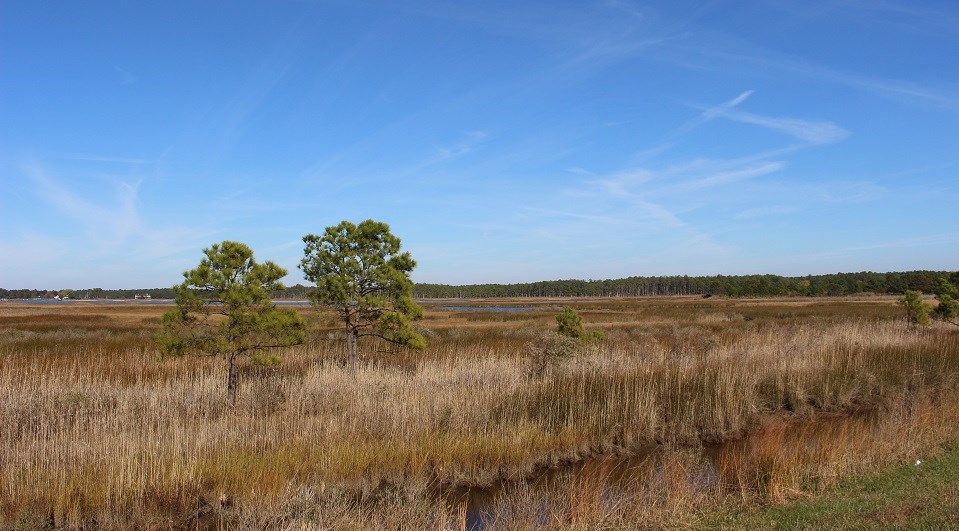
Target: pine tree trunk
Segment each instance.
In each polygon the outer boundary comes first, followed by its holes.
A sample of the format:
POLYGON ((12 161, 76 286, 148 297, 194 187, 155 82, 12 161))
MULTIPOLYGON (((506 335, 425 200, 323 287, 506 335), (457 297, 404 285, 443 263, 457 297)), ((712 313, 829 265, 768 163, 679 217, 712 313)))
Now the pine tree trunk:
POLYGON ((235 352, 228 355, 228 380, 227 384, 228 396, 228 400, 231 407, 235 406, 236 400, 237 382, 237 378, 235 362, 236 356, 235 352))
POLYGON ((345 320, 348 349, 348 369, 352 372, 356 372, 359 364, 358 349, 358 340, 359 332, 357 323, 353 321, 357 319, 348 307, 345 314, 345 320))
POLYGON ((348 349, 349 351, 348 366, 351 372, 356 372, 359 364, 358 349, 358 331, 355 327, 348 330, 348 349))

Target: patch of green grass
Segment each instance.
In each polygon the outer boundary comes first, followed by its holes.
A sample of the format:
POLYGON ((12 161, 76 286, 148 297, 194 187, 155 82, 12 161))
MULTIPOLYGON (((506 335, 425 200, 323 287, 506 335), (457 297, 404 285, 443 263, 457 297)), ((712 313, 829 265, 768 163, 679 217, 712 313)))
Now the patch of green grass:
POLYGON ((899 529, 932 530, 959 529, 959 443, 953 443, 941 456, 914 464, 904 465, 870 477, 845 481, 836 487, 806 499, 779 506, 754 507, 711 514, 704 518, 702 527, 709 529, 899 529))

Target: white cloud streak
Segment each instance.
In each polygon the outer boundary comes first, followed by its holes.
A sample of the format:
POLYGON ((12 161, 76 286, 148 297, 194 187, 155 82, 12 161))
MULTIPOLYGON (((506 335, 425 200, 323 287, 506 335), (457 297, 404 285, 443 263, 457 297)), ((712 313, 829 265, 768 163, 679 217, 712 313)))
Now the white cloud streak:
POLYGON ((790 118, 777 118, 758 115, 728 108, 719 111, 717 115, 738 122, 755 125, 786 134, 814 145, 820 145, 838 142, 844 139, 849 135, 848 131, 831 122, 810 121, 790 118))
POLYGON ((748 99, 754 92, 753 90, 747 90, 730 100, 709 108, 703 110, 700 116, 684 124, 666 136, 666 140, 673 140, 680 136, 689 132, 696 128, 733 109, 748 99))
POLYGON ((728 171, 722 171, 700 178, 688 180, 681 183, 673 188, 677 191, 697 190, 734 183, 762 176, 781 170, 786 165, 781 162, 768 162, 759 165, 736 169, 728 171))
POLYGON ((731 100, 703 112, 703 117, 708 119, 727 112, 747 100, 754 92, 753 90, 748 90, 743 92, 731 100))
MULTIPOLYGON (((812 79, 843 85, 873 93, 880 96, 899 100, 903 102, 931 105, 959 113, 959 96, 953 91, 944 91, 904 80, 865 75, 854 72, 841 71, 789 57, 778 56, 762 52, 751 54, 727 52, 721 49, 700 47, 688 48, 678 48, 674 50, 693 53, 709 60, 709 68, 715 68, 716 62, 723 61, 756 66, 761 68, 793 73, 812 79)), ((705 65, 686 65, 695 68, 706 68, 705 65)))
POLYGON ((125 85, 129 85, 135 83, 138 79, 138 77, 127 70, 115 65, 113 66, 114 70, 118 72, 121 76, 121 82, 125 85))
POLYGON ((114 163, 123 164, 133 164, 140 165, 156 163, 158 161, 149 159, 125 157, 103 156, 94 154, 72 153, 65 153, 54 157, 65 160, 114 163))
POLYGON ((618 225, 631 224, 626 220, 612 216, 595 215, 572 212, 541 208, 537 207, 523 207, 523 210, 534 213, 563 217, 611 225, 618 225))
POLYGON ((123 182, 115 183, 113 204, 104 205, 95 203, 76 194, 50 176, 42 166, 35 164, 24 168, 25 172, 37 186, 37 194, 62 214, 77 221, 84 226, 94 240, 114 244, 125 240, 139 229, 141 225, 137 209, 138 184, 123 182))
POLYGON ((788 214, 793 213, 798 211, 798 208, 779 205, 769 205, 767 206, 762 206, 745 210, 740 212, 735 215, 735 218, 740 219, 747 219, 788 214))
POLYGON ((843 140, 849 135, 848 131, 831 122, 823 121, 813 121, 790 118, 772 117, 750 113, 737 108, 756 92, 748 89, 730 100, 703 110, 699 117, 685 124, 666 137, 671 140, 717 118, 723 118, 734 121, 758 126, 785 134, 814 145, 819 145, 833 143, 843 140))

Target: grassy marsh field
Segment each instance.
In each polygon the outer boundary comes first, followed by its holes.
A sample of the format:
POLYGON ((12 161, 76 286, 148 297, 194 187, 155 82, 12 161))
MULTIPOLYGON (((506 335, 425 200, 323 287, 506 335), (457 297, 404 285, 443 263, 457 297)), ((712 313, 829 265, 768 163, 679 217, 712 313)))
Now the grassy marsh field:
POLYGON ((225 395, 226 373, 221 359, 160 360, 151 339, 165 306, 140 304, 0 304, 0 523, 20 528, 241 528, 580 529, 705 526, 718 505, 786 502, 832 486, 842 479, 941 454, 946 444, 959 439, 959 334, 942 324, 923 331, 907 325, 894 298, 820 299, 711 299, 678 297, 564 300, 523 299, 431 302, 420 326, 430 346, 421 353, 371 353, 355 375, 344 367, 345 351, 333 315, 302 307, 312 331, 306 344, 281 352, 281 366, 242 365, 237 406, 230 409, 225 395), (564 304, 574 306, 588 328, 606 335, 542 377, 529 377, 529 346, 552 327, 564 304), (474 311, 459 306, 526 306, 525 311, 474 311))

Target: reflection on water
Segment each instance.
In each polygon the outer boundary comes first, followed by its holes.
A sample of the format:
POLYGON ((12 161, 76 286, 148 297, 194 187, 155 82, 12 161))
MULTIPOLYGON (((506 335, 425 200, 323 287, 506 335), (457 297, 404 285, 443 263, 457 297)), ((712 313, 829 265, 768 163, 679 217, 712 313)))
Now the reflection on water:
POLYGON ((520 312, 529 310, 529 307, 503 306, 444 306, 439 309, 454 312, 479 312, 483 311, 496 312, 520 312))
MULTIPOLYGON (((171 299, 69 299, 65 300, 49 299, 15 299, 2 301, 7 302, 30 305, 59 305, 79 303, 88 304, 100 304, 107 305, 124 304, 147 305, 174 305, 175 301, 171 299)), ((311 304, 309 301, 287 300, 274 300, 274 304, 278 306, 303 307, 307 307, 311 304)))
MULTIPOLYGON (((4 300, 4 302, 33 305, 58 305, 78 303, 91 304, 126 304, 149 305, 172 305, 176 302, 171 299, 69 299, 65 300, 51 299, 15 299, 13 300, 4 300)), ((442 306, 437 308, 444 311, 459 312, 521 312, 531 310, 529 306, 472 306, 458 305, 456 306, 442 306)), ((274 304, 278 306, 297 307, 307 307, 311 305, 310 301, 298 300, 273 300, 274 304)))
POLYGON ((505 481, 489 487, 453 488, 444 495, 450 507, 464 509, 466 530, 483 531, 495 523, 498 529, 503 522, 527 522, 537 527, 555 525, 557 520, 574 521, 585 514, 620 511, 625 507, 653 507, 677 499, 732 492, 756 492, 777 498, 777 474, 790 469, 809 469, 821 466, 835 457, 832 453, 849 451, 850 442, 867 440, 877 429, 878 417, 871 412, 845 417, 825 417, 788 421, 774 421, 738 439, 698 446, 652 446, 629 455, 599 457, 541 468, 524 481, 505 481))

